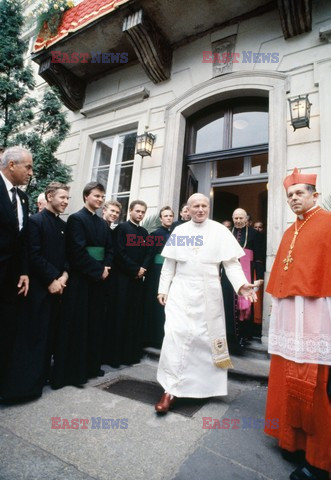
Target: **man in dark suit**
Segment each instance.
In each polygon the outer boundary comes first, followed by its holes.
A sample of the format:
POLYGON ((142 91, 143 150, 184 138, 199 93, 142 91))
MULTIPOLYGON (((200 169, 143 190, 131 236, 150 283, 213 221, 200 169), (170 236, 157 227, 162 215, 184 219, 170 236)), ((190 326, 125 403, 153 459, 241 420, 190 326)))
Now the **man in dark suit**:
POLYGON ((26 236, 28 217, 28 196, 17 187, 28 183, 33 173, 33 164, 31 152, 21 147, 10 147, 3 154, 1 163, 0 180, 0 393, 2 388, 3 381, 6 374, 16 332, 16 319, 20 296, 26 296, 29 288, 27 248, 26 236))

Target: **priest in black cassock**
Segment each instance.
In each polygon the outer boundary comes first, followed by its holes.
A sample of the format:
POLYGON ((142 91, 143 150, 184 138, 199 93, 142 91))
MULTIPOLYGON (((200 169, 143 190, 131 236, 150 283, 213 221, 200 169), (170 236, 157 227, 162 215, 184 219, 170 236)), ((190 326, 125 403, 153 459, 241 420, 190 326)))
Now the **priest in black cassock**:
POLYGON ((181 207, 179 216, 180 218, 176 221, 173 224, 173 229, 177 226, 182 224, 190 220, 190 216, 188 207, 186 203, 184 203, 181 207))
POLYGON ((147 230, 139 225, 145 215, 147 208, 146 203, 140 200, 134 200, 129 207, 129 220, 123 223, 119 224, 115 231, 115 263, 117 279, 117 299, 116 318, 118 339, 117 340, 118 347, 116 363, 119 364, 131 365, 140 361, 142 354, 142 317, 144 282, 144 278, 150 263, 149 250, 146 246, 146 238, 148 234, 147 230))
POLYGON ((63 214, 68 205, 69 187, 58 182, 53 182, 47 186, 45 193, 46 206, 42 211, 29 217, 28 244, 30 279, 30 285, 24 308, 19 319, 19 330, 9 375, 2 396, 7 399, 17 400, 23 398, 40 396, 50 373, 51 357, 53 352, 57 325, 59 320, 62 295, 68 281, 68 265, 66 259, 66 249, 65 238, 66 224, 58 215, 63 214))
POLYGON ((173 228, 174 212, 170 206, 166 206, 160 209, 159 217, 161 221, 161 226, 151 233, 147 240, 147 245, 151 252, 150 254, 151 260, 148 276, 146 278, 146 285, 144 307, 144 345, 148 347, 161 348, 163 342, 165 317, 164 308, 157 299, 160 276, 164 259, 161 255, 163 248, 171 234, 173 228))
MULTIPOLYGON (((117 283, 116 270, 117 269, 113 268, 111 274, 106 280, 105 284, 106 306, 106 311, 104 332, 102 364, 107 364, 115 368, 119 367, 117 360, 118 355, 117 353, 118 349, 117 338, 118 337, 116 319, 117 294, 116 287, 117 283)), ((103 209, 103 218, 107 223, 111 231, 113 246, 115 242, 115 232, 121 215, 122 209, 121 203, 113 199, 105 202, 103 209)))
POLYGON ((103 334, 105 311, 105 280, 109 276, 112 264, 113 254, 111 232, 107 222, 98 216, 96 212, 103 206, 105 190, 102 184, 95 182, 89 182, 83 190, 84 207, 76 213, 69 216, 67 224, 67 250, 70 272, 70 278, 63 302, 63 311, 58 333, 58 340, 56 345, 52 381, 52 388, 59 388, 65 385, 81 385, 91 378, 105 374, 100 368, 101 364, 103 334))
MULTIPOLYGON (((222 286, 226 319, 226 329, 230 353, 237 353, 239 349, 245 347, 248 339, 253 335, 261 332, 255 332, 253 323, 254 313, 254 306, 249 302, 235 294, 233 289, 223 270, 222 275, 222 286)), ((259 284, 262 285, 264 276, 264 250, 263 235, 247 224, 247 214, 245 210, 238 208, 233 213, 233 221, 234 225, 232 232, 238 242, 245 252, 245 256, 240 259, 240 263, 249 282, 253 283, 255 279, 260 280, 259 284)))

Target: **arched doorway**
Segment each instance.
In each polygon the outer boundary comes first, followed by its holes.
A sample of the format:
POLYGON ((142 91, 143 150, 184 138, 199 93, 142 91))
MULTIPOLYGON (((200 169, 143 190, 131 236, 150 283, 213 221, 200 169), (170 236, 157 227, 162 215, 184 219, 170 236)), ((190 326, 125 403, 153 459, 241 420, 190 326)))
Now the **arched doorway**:
POLYGON ((266 226, 267 220, 268 146, 268 99, 259 97, 243 97, 214 104, 199 111, 187 119, 186 142, 186 151, 184 156, 181 195, 181 204, 185 201, 192 192, 192 188, 188 189, 191 184, 189 178, 195 177, 195 189, 209 196, 211 200, 212 218, 220 222, 231 219, 233 211, 239 207, 244 208, 254 221, 262 221, 266 226))

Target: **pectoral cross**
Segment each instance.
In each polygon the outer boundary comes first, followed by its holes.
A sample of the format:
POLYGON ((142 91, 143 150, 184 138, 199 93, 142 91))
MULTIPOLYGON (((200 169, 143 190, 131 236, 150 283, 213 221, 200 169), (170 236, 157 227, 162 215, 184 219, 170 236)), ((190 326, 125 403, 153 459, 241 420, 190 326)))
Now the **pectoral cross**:
POLYGON ((293 262, 293 259, 291 255, 292 251, 291 249, 290 249, 286 258, 284 258, 283 263, 285 264, 284 269, 286 271, 288 270, 289 266, 289 264, 293 262))
POLYGON ((284 265, 285 263, 284 270, 287 271, 289 267, 289 264, 293 262, 293 259, 291 255, 300 229, 301 229, 303 225, 302 225, 298 231, 296 227, 295 226, 295 230, 293 238, 287 255, 283 261, 284 265))

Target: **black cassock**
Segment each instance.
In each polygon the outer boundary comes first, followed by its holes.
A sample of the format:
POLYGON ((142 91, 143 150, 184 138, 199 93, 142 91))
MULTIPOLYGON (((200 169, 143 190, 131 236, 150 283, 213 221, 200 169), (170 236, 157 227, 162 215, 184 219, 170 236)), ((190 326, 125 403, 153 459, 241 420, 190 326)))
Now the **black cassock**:
MULTIPOLYGON (((144 309, 144 336, 143 341, 144 345, 160 349, 162 345, 164 334, 164 327, 165 319, 164 306, 160 305, 157 299, 159 281, 164 258, 160 255, 166 242, 171 234, 173 227, 169 228, 169 229, 161 225, 158 229, 151 233, 152 240, 154 244, 152 247, 148 247, 152 252, 152 259, 146 279, 144 309)), ((146 244, 150 243, 148 238, 146 244)))
MULTIPOLYGON (((117 290, 117 270, 114 264, 111 273, 105 281, 105 295, 106 311, 104 329, 102 364, 107 364, 116 368, 119 366, 118 359, 119 353, 118 338, 118 334, 116 326, 117 290)), ((111 234, 113 247, 115 244, 117 226, 114 230, 109 227, 111 234)))
POLYGON ((99 372, 102 358, 102 346, 105 311, 105 282, 101 279, 105 266, 112 266, 113 253, 110 229, 105 221, 85 208, 68 217, 67 228, 67 252, 69 261, 70 273, 68 284, 63 300, 61 320, 59 326, 55 352, 53 373, 51 383, 53 388, 59 388, 65 385, 79 385, 84 383, 90 378, 97 376, 99 372), (97 260, 92 252, 88 253, 88 247, 100 247, 104 249, 103 259, 97 260))
POLYGON ((12 363, 3 394, 4 398, 15 398, 35 396, 40 396, 44 385, 49 375, 50 364, 53 351, 56 328, 59 321, 59 312, 62 295, 53 295, 49 293, 48 287, 55 279, 59 278, 68 267, 66 260, 66 250, 65 239, 66 223, 47 209, 31 216, 29 220, 28 239, 30 278, 29 291, 25 301, 24 307, 19 319, 19 331, 13 355, 12 363))
MULTIPOLYGON (((226 326, 227 338, 230 350, 235 354, 236 348, 240 339, 255 333, 252 324, 252 319, 254 315, 254 305, 252 304, 250 321, 239 321, 239 312, 237 308, 237 295, 235 295, 233 288, 226 275, 223 269, 221 281, 224 301, 224 305, 226 320, 226 326)), ((257 279, 264 279, 264 273, 265 249, 263 235, 251 227, 245 227, 241 229, 234 228, 232 232, 235 237, 242 248, 246 248, 253 251, 253 261, 251 264, 251 273, 252 283, 254 280, 254 272, 257 279)))
POLYGON ((130 220, 119 225, 115 231, 115 273, 117 282, 116 289, 116 315, 114 329, 116 333, 117 348, 116 357, 112 359, 114 364, 132 364, 140 361, 142 354, 142 316, 144 283, 143 279, 136 279, 140 267, 147 268, 147 274, 150 261, 149 250, 146 246, 145 240, 148 234, 147 230, 140 226, 135 225, 130 220))

